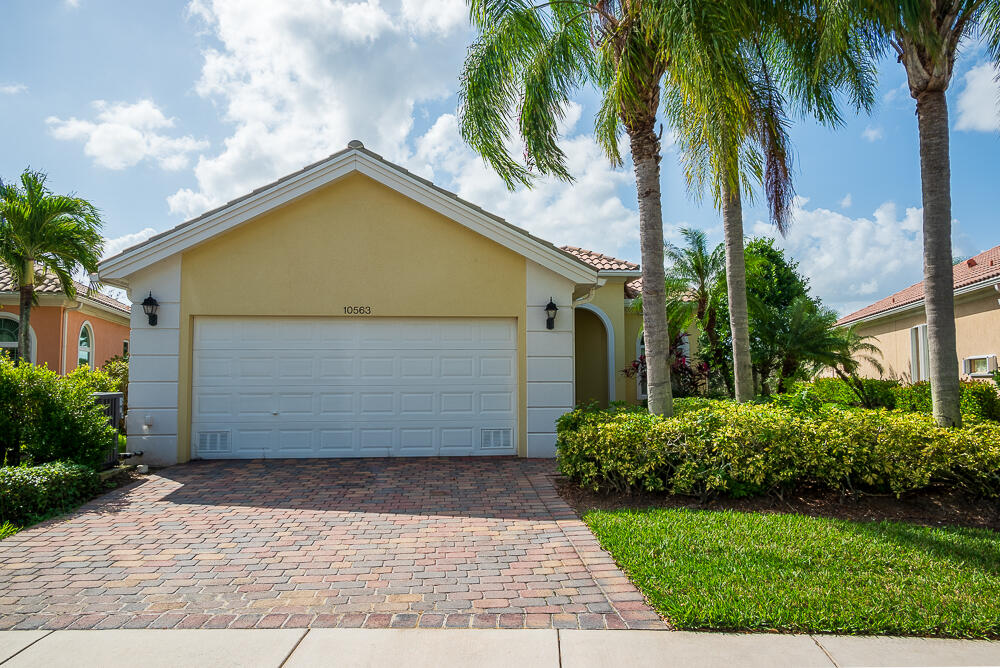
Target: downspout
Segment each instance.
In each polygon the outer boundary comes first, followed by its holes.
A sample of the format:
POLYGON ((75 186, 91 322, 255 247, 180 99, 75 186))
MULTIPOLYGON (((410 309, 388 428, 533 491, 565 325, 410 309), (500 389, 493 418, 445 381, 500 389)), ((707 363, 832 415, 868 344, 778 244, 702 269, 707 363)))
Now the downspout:
POLYGON ((62 307, 62 328, 60 345, 61 349, 60 375, 66 375, 66 352, 68 332, 68 311, 79 311, 83 305, 82 300, 77 299, 75 307, 62 307))

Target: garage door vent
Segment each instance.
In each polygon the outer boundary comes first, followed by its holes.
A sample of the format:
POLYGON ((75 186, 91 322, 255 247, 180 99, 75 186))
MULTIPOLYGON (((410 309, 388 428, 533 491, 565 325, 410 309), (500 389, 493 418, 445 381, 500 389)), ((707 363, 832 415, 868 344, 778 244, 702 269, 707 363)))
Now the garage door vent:
POLYGON ((200 431, 198 434, 198 450, 199 454, 220 453, 227 453, 231 451, 230 435, 230 431, 200 431))
POLYGON ((512 430, 508 428, 505 429, 483 429, 481 446, 483 450, 496 449, 512 449, 512 430))

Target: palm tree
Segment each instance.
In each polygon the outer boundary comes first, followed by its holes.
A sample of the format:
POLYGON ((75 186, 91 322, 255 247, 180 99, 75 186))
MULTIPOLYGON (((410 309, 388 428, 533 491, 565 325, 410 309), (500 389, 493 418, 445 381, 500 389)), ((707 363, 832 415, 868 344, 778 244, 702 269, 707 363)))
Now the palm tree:
MULTIPOLYGON (((700 194, 707 179, 710 183, 716 205, 721 210, 724 231, 728 305, 732 337, 735 395, 739 402, 752 400, 755 392, 751 360, 742 203, 744 193, 751 198, 753 181, 762 185, 773 223, 782 235, 787 231, 794 192, 792 181, 792 160, 787 130, 790 109, 831 126, 842 123, 836 100, 839 89, 846 89, 856 106, 867 109, 873 103, 874 87, 872 69, 850 44, 821 56, 816 47, 818 30, 811 7, 788 2, 763 6, 758 16, 759 24, 735 54, 742 76, 733 80, 733 87, 703 78, 705 89, 697 96, 674 95, 666 107, 683 152, 688 188, 700 194)), ((718 54, 723 58, 732 58, 734 54, 718 54)))
POLYGON ((877 397, 872 393, 872 385, 858 373, 861 363, 867 363, 882 376, 885 370, 881 360, 882 356, 881 350, 873 343, 878 337, 859 334, 854 326, 837 331, 840 341, 835 359, 829 364, 829 368, 848 386, 858 399, 862 407, 875 409, 878 405, 877 397))
POLYGON ((102 252, 101 220, 97 209, 86 200, 70 195, 54 195, 45 186, 46 177, 44 173, 27 169, 20 176, 20 185, 0 182, 0 261, 9 268, 19 287, 19 334, 18 357, 24 363, 31 359, 29 327, 32 308, 35 302, 35 280, 49 272, 57 277, 66 296, 73 298, 76 292, 71 274, 80 265, 87 272, 95 272, 102 252))
POLYGON ((923 253, 925 304, 929 349, 933 415, 940 426, 957 426, 961 424, 959 367, 956 346, 951 228, 951 200, 948 110, 946 93, 952 77, 955 59, 964 39, 978 35, 983 39, 993 60, 1000 63, 1000 0, 908 0, 899 3, 882 0, 854 3, 829 0, 820 5, 825 17, 823 44, 828 49, 838 49, 852 41, 870 43, 872 59, 892 52, 905 69, 911 96, 915 99, 918 128, 923 212, 923 253))
MULTIPOLYGON (((682 333, 692 321, 697 323, 708 339, 712 365, 718 368, 731 396, 733 391, 725 357, 720 345, 717 321, 726 290, 726 271, 725 250, 721 244, 710 250, 706 233, 702 230, 684 227, 679 230, 686 243, 683 247, 668 243, 664 247, 666 266, 665 292, 667 303, 667 315, 669 323, 685 323, 682 333)), ((632 309, 641 313, 643 302, 641 295, 632 302, 632 309)))
POLYGON ((702 77, 721 82, 741 76, 724 55, 734 53, 741 39, 754 28, 756 3, 733 0, 715 3, 657 2, 647 0, 470 0, 470 16, 480 35, 470 47, 461 81, 460 110, 462 136, 504 179, 509 187, 532 184, 535 171, 568 181, 572 179, 558 144, 558 123, 572 92, 589 83, 601 93, 601 107, 595 118, 595 136, 614 165, 623 163, 618 143, 622 130, 628 137, 637 186, 644 304, 643 321, 648 366, 647 392, 650 413, 672 414, 668 357, 669 335, 667 326, 660 182, 661 136, 656 124, 663 91, 677 91, 682 95, 700 95, 702 77), (516 133, 523 141, 525 161, 511 157, 511 137, 516 133))

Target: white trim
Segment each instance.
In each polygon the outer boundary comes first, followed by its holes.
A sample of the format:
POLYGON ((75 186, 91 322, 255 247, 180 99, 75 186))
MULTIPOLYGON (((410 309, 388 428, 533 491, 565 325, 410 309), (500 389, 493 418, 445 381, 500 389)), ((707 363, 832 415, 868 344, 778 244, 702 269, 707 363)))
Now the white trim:
POLYGON ((610 319, 603 310, 593 304, 585 303, 576 307, 592 312, 601 320, 605 328, 607 335, 608 377, 608 399, 609 403, 615 401, 615 372, 616 368, 615 355, 616 348, 614 334, 614 328, 610 319))
POLYGON ((107 283, 121 285, 127 282, 126 277, 158 261, 181 252, 241 224, 288 203, 318 188, 357 172, 361 173, 409 198, 526 257, 577 283, 596 283, 598 272, 560 250, 488 215, 482 210, 454 196, 449 195, 361 149, 351 148, 247 196, 172 229, 153 239, 102 262, 100 266, 100 279, 107 283))
POLYGON ((979 355, 971 355, 962 359, 962 373, 974 378, 989 378, 998 367, 997 360, 997 356, 993 354, 983 354, 979 355), (973 373, 971 370, 971 362, 974 360, 985 360, 987 365, 987 371, 979 373, 973 373))
POLYGON ((642 277, 642 272, 639 270, 603 270, 598 270, 599 276, 615 276, 637 278, 642 277))
MULTIPOLYGON (((37 358, 37 339, 33 328, 29 323, 29 336, 31 346, 29 363, 35 363, 37 358)), ((0 312, 0 319, 5 319, 12 320, 20 326, 19 317, 17 314, 6 312, 0 312)), ((15 342, 14 348, 17 348, 17 342, 15 342)), ((6 348, 12 346, 2 346, 6 348)))
POLYGON ((77 360, 75 369, 80 367, 79 361, 81 356, 81 351, 84 350, 88 353, 88 365, 90 370, 95 370, 96 346, 96 337, 94 329, 89 320, 85 320, 81 325, 76 338, 77 346, 77 360), (90 343, 88 348, 81 347, 79 342, 82 334, 85 329, 89 332, 90 343))

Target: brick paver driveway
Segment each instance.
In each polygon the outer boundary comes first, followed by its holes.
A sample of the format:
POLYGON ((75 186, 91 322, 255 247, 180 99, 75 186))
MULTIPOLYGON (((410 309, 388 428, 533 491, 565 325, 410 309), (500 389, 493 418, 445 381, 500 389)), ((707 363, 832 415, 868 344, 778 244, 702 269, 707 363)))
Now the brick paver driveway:
POLYGON ((171 467, 143 482, 108 494, 61 520, 50 521, 0 542, 0 628, 210 628, 355 626, 376 627, 456 627, 661 628, 665 626, 552 487, 552 462, 508 458, 293 460, 201 462, 171 467))

